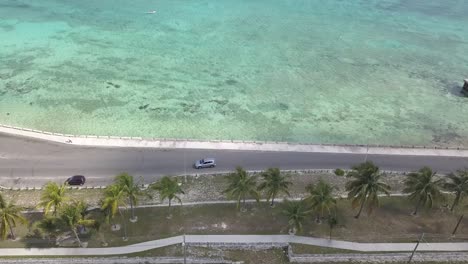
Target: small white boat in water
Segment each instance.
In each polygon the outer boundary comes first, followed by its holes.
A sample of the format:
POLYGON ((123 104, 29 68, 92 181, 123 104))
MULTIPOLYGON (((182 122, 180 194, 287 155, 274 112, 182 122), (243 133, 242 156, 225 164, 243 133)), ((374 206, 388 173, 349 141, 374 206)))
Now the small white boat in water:
POLYGON ((151 10, 151 11, 146 12, 146 14, 154 14, 157 12, 155 10, 151 10))

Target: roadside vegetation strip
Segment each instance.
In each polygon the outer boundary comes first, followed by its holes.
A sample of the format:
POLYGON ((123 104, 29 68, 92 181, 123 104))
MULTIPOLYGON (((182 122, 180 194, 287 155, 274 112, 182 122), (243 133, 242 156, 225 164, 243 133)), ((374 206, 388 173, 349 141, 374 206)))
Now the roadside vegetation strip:
MULTIPOLYGON (((14 222, 20 222, 20 207, 16 205, 9 206, 13 200, 19 201, 18 197, 3 199, 0 205, 0 229, 3 238, 20 236, 21 240, 0 242, 0 247, 50 247, 58 243, 62 246, 78 245, 92 247, 115 247, 143 243, 190 233, 189 240, 208 234, 218 234, 202 241, 209 243, 222 243, 227 236, 234 238, 233 234, 244 235, 236 241, 260 243, 264 237, 254 235, 273 235, 275 243, 311 243, 344 249, 356 249, 356 242, 363 242, 374 251, 388 251, 368 242, 412 242, 397 245, 402 247, 391 250, 403 250, 424 232, 427 242, 457 241, 467 239, 462 235, 453 236, 459 227, 459 234, 464 234, 463 229, 467 225, 462 216, 468 209, 463 206, 463 196, 468 193, 468 171, 459 171, 449 176, 447 182, 426 167, 405 176, 395 176, 398 180, 386 178, 371 161, 353 166, 351 171, 333 176, 329 174, 326 182, 321 176, 311 180, 309 175, 295 179, 277 169, 271 169, 259 174, 250 174, 239 167, 226 178, 207 177, 208 181, 175 177, 164 177, 148 187, 146 191, 142 191, 132 176, 124 173, 116 176, 114 183, 105 189, 105 193, 94 192, 99 203, 94 208, 79 196, 95 190, 76 190, 74 200, 67 186, 49 182, 42 191, 35 192, 41 196, 31 200, 40 201, 39 207, 44 208, 44 215, 37 213, 27 215, 31 225, 14 226, 14 222), (217 204, 171 207, 171 200, 180 203, 186 194, 196 201, 209 198, 216 202, 218 197, 226 197, 235 201, 236 205, 228 204, 217 204), (168 201, 168 207, 136 208, 143 197, 156 195, 160 202, 168 201), (411 201, 406 197, 385 197, 393 187, 410 195, 411 201), (442 192, 443 188, 455 194, 453 201, 448 203, 442 192), (300 237, 286 235, 295 233, 319 238, 312 240, 299 241, 300 237), (275 199, 282 200, 289 197, 304 198, 298 201, 290 199, 282 204, 274 204, 275 199), (336 198, 346 194, 351 201, 336 198), (356 241, 350 242, 342 241, 330 244, 335 239, 356 241), (260 204, 247 203, 252 198, 260 204), (208 189, 196 189, 208 185, 208 189), (268 204, 261 201, 264 196, 268 204)), ((450 251, 442 242, 436 250, 450 251)))
MULTIPOLYGON (((228 201, 227 197, 223 194, 223 190, 227 187, 227 182, 225 176, 230 173, 205 174, 194 176, 182 175, 184 176, 176 176, 182 184, 185 194, 181 195, 182 204, 189 204, 198 202, 205 203, 212 201, 228 201)), ((330 170, 286 170, 281 173, 290 175, 290 180, 293 184, 287 189, 290 193, 291 197, 301 198, 307 196, 307 192, 304 187, 323 179, 331 185, 335 186, 334 195, 337 197, 345 197, 344 189, 346 181, 346 177, 336 175, 330 170)), ((40 198, 41 191, 42 187, 37 189, 29 188, 21 190, 17 188, 10 190, 3 190, 2 192, 5 197, 15 200, 17 204, 27 209, 35 209, 37 202, 40 198)), ((99 206, 99 201, 103 196, 105 188, 87 188, 79 187, 77 188, 69 188, 68 194, 74 199, 83 199, 92 207, 99 206)), ((406 176, 402 173, 390 173, 384 179, 392 188, 395 192, 400 192, 403 187, 401 183, 406 176)), ((154 193, 153 197, 143 196, 139 198, 139 205, 148 206, 160 206, 161 202, 157 193, 154 193)), ((261 171, 248 171, 254 176, 261 176, 261 171)), ((148 189, 149 185, 145 184, 144 186, 140 185, 143 190, 148 189)), ((288 196, 281 194, 277 197, 282 199, 288 196)))
POLYGON ((259 151, 281 151, 304 152, 343 153, 366 154, 409 155, 438 156, 468 157, 468 149, 431 146, 382 146, 378 145, 328 144, 316 144, 284 142, 248 141, 220 140, 205 141, 188 139, 160 139, 152 138, 144 139, 140 137, 124 137, 102 136, 89 135, 85 136, 74 136, 28 129, 4 125, 0 125, 0 133, 26 137, 73 145, 104 147, 129 147, 152 148, 179 148, 202 149, 256 150, 259 151))
MULTIPOLYGON (((236 201, 229 201, 222 192, 227 186, 227 182, 224 176, 230 173, 215 173, 217 174, 186 175, 176 176, 182 184, 185 194, 181 195, 183 205, 226 203, 233 203, 236 201)), ((292 184, 288 189, 293 201, 306 197, 308 194, 304 187, 317 182, 322 179, 334 187, 333 195, 337 198, 346 198, 347 195, 344 190, 347 179, 344 175, 338 176, 331 170, 281 170, 281 172, 290 176, 290 180, 292 184)), ((7 198, 15 200, 17 204, 29 211, 33 211, 37 210, 36 206, 41 194, 42 187, 32 188, 7 188, 0 192, 7 198)), ((74 188, 68 187, 68 193, 72 199, 82 199, 88 203, 92 209, 99 206, 99 202, 103 196, 105 187, 97 188, 76 187, 74 188)), ((403 182, 407 173, 382 171, 388 175, 381 179, 392 187, 392 196, 406 196, 401 191, 404 189, 403 182)), ((160 201, 158 194, 154 193, 153 197, 144 196, 139 199, 139 207, 166 206, 166 204, 160 201)), ((262 171, 247 171, 254 176, 260 176, 262 171)), ((139 185, 142 190, 148 190, 149 184, 139 185)), ((281 194, 278 197, 280 202, 288 196, 281 194)), ((256 200, 251 199, 247 199, 248 204, 256 200)), ((343 170, 343 173, 348 173, 350 170, 343 170)), ((181 205, 176 203, 174 206, 181 205)), ((443 177, 441 174, 437 177, 443 177)))
MULTIPOLYGON (((327 176, 332 175, 336 175, 335 171, 338 169, 300 169, 299 169, 297 170, 279 170, 283 173, 294 175, 313 174, 327 176)), ((221 177, 226 176, 232 173, 232 171, 224 171, 226 172, 209 173, 211 172, 174 175, 176 177, 186 178, 188 177, 195 178, 207 176, 216 176, 221 177)), ((11 186, 9 187, 0 185, 0 189, 6 190, 21 191, 31 191, 42 190, 43 186, 27 186, 15 187, 11 186)), ((108 185, 90 185, 88 184, 84 186, 67 186, 68 189, 72 190, 95 189, 105 189, 108 185)), ((411 172, 409 171, 396 171, 382 170, 382 172, 390 176, 395 175, 405 175, 411 172)), ((263 170, 247 170, 248 173, 254 175, 263 173, 263 170)), ((140 188, 145 189, 149 187, 149 185, 156 182, 151 182, 149 183, 143 183, 139 185, 140 188)), ((343 171, 343 175, 352 170, 346 169, 339 169, 339 170, 343 171)), ((444 175, 438 174, 439 177, 444 175)))

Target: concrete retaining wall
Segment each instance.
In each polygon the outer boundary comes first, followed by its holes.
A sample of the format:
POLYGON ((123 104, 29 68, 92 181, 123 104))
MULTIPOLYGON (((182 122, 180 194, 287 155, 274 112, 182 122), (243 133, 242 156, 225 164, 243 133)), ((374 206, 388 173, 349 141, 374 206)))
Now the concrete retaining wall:
POLYGON ((221 259, 197 258, 187 258, 184 263, 184 259, 181 257, 112 257, 110 258, 66 258, 66 262, 63 258, 40 258, 36 259, 32 258, 28 259, 1 259, 1 264, 61 264, 65 263, 70 264, 185 264, 183 263, 192 264, 239 264, 242 262, 234 262, 221 259))
MULTIPOLYGON (((355 263, 406 263, 409 259, 412 253, 378 253, 368 254, 362 253, 340 254, 339 253, 333 254, 295 254, 293 251, 292 246, 288 246, 288 258, 290 262, 295 263, 342 263, 346 262, 355 263)), ((468 261, 468 252, 453 252, 445 253, 441 252, 439 253, 415 253, 412 262, 417 262, 421 263, 428 262, 454 263, 455 262, 464 262, 468 261)))
POLYGON ((197 247, 218 248, 224 249, 239 250, 266 250, 273 249, 286 248, 290 245, 287 243, 251 243, 245 242, 247 243, 238 242, 240 243, 186 243, 189 245, 193 247, 197 247))
POLYGON ((273 141, 217 140, 205 140, 157 138, 127 137, 87 135, 74 135, 49 132, 5 125, 0 124, 0 133, 27 137, 65 144, 84 146, 109 147, 127 147, 150 148, 179 148, 202 149, 219 149, 242 150, 273 151, 317 152, 330 153, 380 154, 399 155, 410 155, 447 156, 468 157, 468 149, 457 147, 450 147, 405 145, 395 146, 388 145, 338 144, 324 144, 300 143, 273 141))
MULTIPOLYGON (((290 262, 295 263, 341 263, 345 262, 356 263, 405 263, 409 260, 411 253, 389 253, 387 254, 327 254, 305 255, 297 255, 289 256, 290 262)), ((466 263, 468 260, 468 254, 464 253, 452 254, 454 253, 416 253, 411 262, 420 263, 434 262, 441 263, 466 263)))

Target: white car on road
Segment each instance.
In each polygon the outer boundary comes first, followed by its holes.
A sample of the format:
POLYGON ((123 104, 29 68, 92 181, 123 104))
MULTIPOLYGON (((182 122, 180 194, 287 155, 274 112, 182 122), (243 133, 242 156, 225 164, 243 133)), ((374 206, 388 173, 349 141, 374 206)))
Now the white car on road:
POLYGON ((216 166, 216 164, 215 159, 211 158, 204 158, 206 159, 197 160, 194 165, 194 166, 196 169, 207 168, 212 168, 216 166))

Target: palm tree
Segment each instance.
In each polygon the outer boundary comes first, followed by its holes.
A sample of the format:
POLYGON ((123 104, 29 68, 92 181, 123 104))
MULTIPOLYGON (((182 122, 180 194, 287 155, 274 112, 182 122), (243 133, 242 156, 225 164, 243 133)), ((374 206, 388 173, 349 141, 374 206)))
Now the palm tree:
POLYGON ((73 233, 80 247, 83 247, 77 231, 81 227, 90 227, 94 226, 95 222, 94 220, 83 216, 83 204, 85 203, 79 202, 74 203, 65 205, 60 211, 60 219, 73 233))
POLYGON ((169 209, 171 206, 171 202, 174 198, 175 199, 181 203, 183 203, 178 195, 179 194, 184 194, 184 193, 177 179, 169 176, 165 176, 162 178, 157 182, 151 185, 151 189, 158 191, 161 200, 163 201, 167 198, 169 203, 169 209))
POLYGON ((303 231, 302 230, 302 224, 309 214, 310 214, 311 210, 308 210, 304 201, 290 201, 286 200, 285 203, 285 209, 283 210, 283 214, 288 217, 288 224, 290 228, 290 230, 294 233, 303 231))
POLYGON ((222 192, 228 195, 228 199, 237 199, 237 208, 240 209, 240 205, 241 199, 243 202, 243 208, 245 208, 245 204, 246 196, 250 195, 255 198, 258 203, 259 199, 259 194, 256 187, 256 178, 253 176, 249 176, 245 170, 241 167, 237 167, 235 172, 230 174, 226 177, 229 183, 227 188, 222 192))
POLYGON ((44 214, 47 215, 50 211, 53 206, 53 215, 55 216, 57 215, 57 211, 63 203, 68 199, 66 195, 66 185, 64 184, 60 186, 54 182, 50 182, 46 184, 42 193, 38 207, 44 208, 44 214))
POLYGON ((139 196, 143 195, 142 191, 134 181, 134 177, 126 173, 122 173, 122 174, 117 175, 115 179, 116 184, 120 186, 122 189, 129 202, 131 210, 131 222, 135 222, 137 221, 137 217, 135 217, 134 206, 136 206, 137 205, 139 196))
POLYGON ((441 193, 441 188, 444 182, 443 179, 436 180, 434 176, 435 176, 436 172, 434 172, 428 167, 423 167, 417 172, 413 172, 408 174, 406 179, 404 183, 405 187, 403 191, 404 193, 408 193, 411 200, 417 200, 417 202, 413 215, 416 215, 420 207, 427 205, 430 209, 432 206, 434 201, 442 196, 441 193))
POLYGON ((451 173, 447 176, 450 180, 451 182, 445 184, 444 188, 448 191, 455 193, 455 198, 450 209, 452 211, 453 211, 455 207, 459 204, 461 200, 463 200, 464 196, 468 194, 468 169, 463 169, 465 170, 458 170, 456 174, 452 173, 451 173))
POLYGON ((346 183, 346 191, 348 191, 348 199, 352 199, 352 205, 354 209, 360 205, 359 213, 355 216, 356 220, 360 215, 365 204, 367 203, 368 212, 371 213, 374 207, 379 206, 379 199, 378 195, 382 192, 389 195, 390 186, 380 181, 382 175, 379 171, 379 168, 370 161, 353 166, 351 171, 347 174, 347 177, 354 178, 346 183))
POLYGON ((120 207, 126 207, 125 199, 125 195, 123 189, 118 185, 113 184, 107 187, 105 191, 104 198, 102 202, 101 208, 104 212, 106 216, 106 223, 110 223, 111 219, 113 219, 117 213, 120 214, 121 218, 124 228, 124 235, 123 239, 125 240, 127 239, 126 224, 123 215, 122 211, 120 207))
POLYGON ((266 190, 267 197, 267 201, 271 200, 271 206, 274 207, 274 200, 279 193, 284 193, 288 196, 290 196, 288 189, 292 182, 288 181, 289 176, 283 176, 278 168, 270 168, 262 174, 264 181, 259 185, 258 190, 261 191, 266 190))
POLYGON ((336 206, 336 200, 333 196, 333 190, 334 188, 324 181, 320 179, 316 186, 311 184, 306 187, 306 189, 309 193, 309 195, 305 201, 309 203, 314 210, 318 212, 316 220, 319 223, 323 217, 325 209, 330 216, 332 206, 336 206))
POLYGON ((15 228, 18 222, 23 224, 27 224, 27 220, 20 214, 22 209, 11 202, 6 202, 3 197, 0 193, 0 233, 3 240, 5 240, 9 234, 11 239, 15 240, 15 236, 13 228, 15 228))

